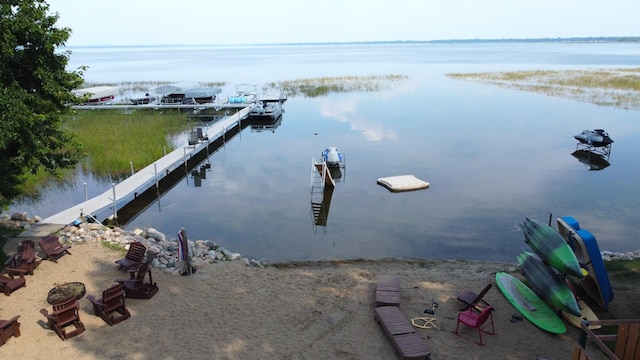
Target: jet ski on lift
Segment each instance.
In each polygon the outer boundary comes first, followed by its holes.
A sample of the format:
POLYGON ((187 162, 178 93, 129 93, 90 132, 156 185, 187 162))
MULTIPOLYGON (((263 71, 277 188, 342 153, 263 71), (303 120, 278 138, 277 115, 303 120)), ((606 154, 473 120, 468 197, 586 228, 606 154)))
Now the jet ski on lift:
POLYGON ((608 146, 614 142, 609 136, 605 130, 601 129, 596 129, 592 130, 585 130, 573 137, 581 143, 594 147, 603 147, 608 146))

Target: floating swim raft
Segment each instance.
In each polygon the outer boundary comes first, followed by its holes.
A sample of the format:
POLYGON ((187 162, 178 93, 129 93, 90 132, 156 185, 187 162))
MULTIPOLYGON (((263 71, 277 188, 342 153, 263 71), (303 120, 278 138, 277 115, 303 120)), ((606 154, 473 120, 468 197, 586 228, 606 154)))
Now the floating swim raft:
POLYGON ((426 189, 430 186, 429 182, 424 181, 418 178, 413 175, 398 175, 400 176, 395 176, 379 178, 377 180, 377 184, 383 186, 392 192, 414 191, 415 190, 426 189))

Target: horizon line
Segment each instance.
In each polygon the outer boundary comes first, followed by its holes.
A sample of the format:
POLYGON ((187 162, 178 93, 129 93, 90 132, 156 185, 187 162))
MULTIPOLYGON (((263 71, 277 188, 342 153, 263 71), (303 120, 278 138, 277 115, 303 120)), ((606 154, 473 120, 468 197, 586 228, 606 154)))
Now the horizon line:
POLYGON ((113 47, 162 47, 213 46, 285 46, 308 45, 346 45, 369 44, 410 44, 447 43, 484 42, 488 43, 493 42, 608 42, 640 42, 640 36, 591 36, 589 37, 556 37, 534 38, 481 38, 459 39, 425 40, 384 40, 350 41, 344 42, 336 41, 314 42, 292 42, 254 43, 216 44, 213 43, 207 44, 116 44, 75 45, 66 45, 60 47, 69 48, 113 47))

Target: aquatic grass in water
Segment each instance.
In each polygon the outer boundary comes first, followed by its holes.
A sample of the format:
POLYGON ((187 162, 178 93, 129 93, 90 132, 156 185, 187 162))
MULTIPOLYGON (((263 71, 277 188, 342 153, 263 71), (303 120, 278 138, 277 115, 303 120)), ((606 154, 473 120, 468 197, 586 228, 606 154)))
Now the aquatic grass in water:
POLYGON ((315 97, 324 96, 333 93, 338 93, 360 91, 372 92, 384 90, 390 88, 391 83, 407 79, 408 77, 404 75, 373 75, 371 76, 358 76, 328 77, 308 79, 289 80, 285 81, 267 83, 267 88, 279 89, 286 92, 288 96, 303 95, 307 97, 315 97))
POLYGON ((81 162, 83 171, 90 172, 97 177, 119 176, 130 172, 131 162, 135 171, 143 168, 173 150, 174 146, 170 140, 171 136, 190 129, 191 125, 185 113, 166 111, 161 112, 140 110, 127 114, 117 110, 78 110, 76 114, 67 118, 63 122, 63 126, 76 135, 81 144, 86 155, 86 161, 81 162))
POLYGON ((627 109, 640 109, 640 68, 624 69, 578 70, 561 70, 555 71, 547 70, 488 73, 455 73, 447 74, 450 78, 473 81, 544 94, 559 97, 567 97, 575 100, 592 103, 603 106, 610 106, 627 109))

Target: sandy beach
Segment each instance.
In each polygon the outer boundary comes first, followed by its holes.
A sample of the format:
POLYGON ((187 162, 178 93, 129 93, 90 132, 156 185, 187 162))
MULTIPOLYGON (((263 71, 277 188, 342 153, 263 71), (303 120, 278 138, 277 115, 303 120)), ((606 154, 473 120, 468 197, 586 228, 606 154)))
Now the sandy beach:
MULTIPOLYGON (((57 283, 79 281, 85 284, 87 293, 100 297, 103 290, 114 284, 114 279, 128 277, 113 261, 123 257, 124 252, 108 249, 95 243, 73 245, 70 255, 64 255, 56 263, 45 260, 27 280, 27 286, 7 296, 0 296, 0 320, 20 315, 22 337, 10 339, 0 350, 2 358, 147 359, 398 359, 399 355, 374 317, 374 296, 376 280, 380 275, 397 275, 401 284, 401 310, 408 319, 430 315, 422 313, 435 300, 439 305, 434 311, 436 328, 415 330, 426 340, 432 351, 431 359, 569 359, 581 331, 570 326, 564 335, 550 335, 526 321, 510 322, 516 312, 494 285, 485 298, 495 309, 494 318, 497 335, 483 337, 486 346, 476 345, 477 331, 465 327, 460 333, 472 340, 453 335, 460 304, 455 297, 464 287, 479 291, 488 283, 493 282, 496 271, 518 271, 514 264, 484 262, 437 260, 391 260, 289 263, 262 267, 245 265, 242 261, 224 261, 210 264, 189 276, 172 275, 154 268, 153 278, 161 290, 150 300, 127 299, 126 304, 132 315, 130 319, 111 327, 94 314, 90 301, 82 297, 80 315, 86 329, 84 333, 64 342, 48 328, 39 309, 52 309, 46 301, 48 291, 57 283)), ((618 286, 614 283, 616 294, 608 317, 625 318, 640 318, 637 307, 633 302, 639 295, 636 287, 618 286)), ((14 253, 18 239, 10 239, 5 246, 5 252, 14 253)), ((592 347, 588 347, 596 360, 603 357, 592 347)))

